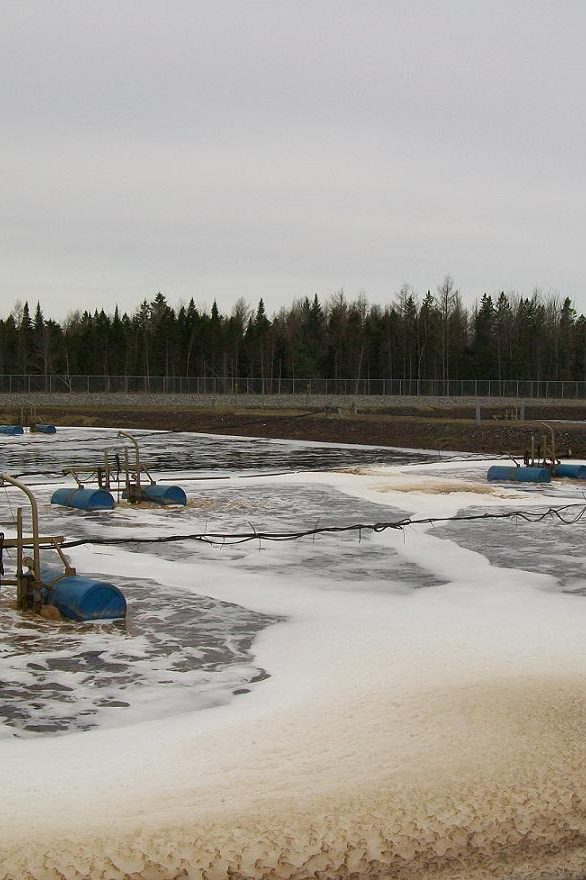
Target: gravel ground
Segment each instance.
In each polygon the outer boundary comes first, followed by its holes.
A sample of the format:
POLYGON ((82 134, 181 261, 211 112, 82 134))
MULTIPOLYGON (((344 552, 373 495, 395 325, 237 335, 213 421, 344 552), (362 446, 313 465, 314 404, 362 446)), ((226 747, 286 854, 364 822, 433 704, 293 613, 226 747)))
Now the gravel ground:
POLYGON ((145 393, 49 393, 40 392, 28 394, 0 394, 0 408, 18 407, 22 404, 30 403, 39 407, 56 407, 60 408, 79 407, 119 408, 123 407, 158 408, 244 408, 273 410, 278 409, 308 409, 323 410, 328 407, 362 411, 385 410, 393 411, 420 410, 423 414, 430 410, 468 410, 473 418, 477 401, 484 408, 491 410, 525 405, 533 408, 552 407, 570 410, 583 409, 586 413, 586 401, 546 399, 485 397, 476 399, 472 397, 385 396, 367 395, 310 395, 306 394, 286 395, 260 395, 256 394, 240 395, 153 394, 145 393))
POLYGON ((182 431, 325 442, 380 445, 393 447, 482 452, 521 456, 531 443, 531 433, 540 438, 544 429, 537 423, 542 420, 563 420, 556 425, 557 450, 571 450, 574 456, 586 457, 586 402, 529 399, 521 409, 522 401, 500 398, 481 398, 481 422, 476 422, 476 399, 469 398, 348 396, 342 397, 295 395, 227 395, 214 397, 191 395, 79 393, 47 394, 38 393, 27 398, 0 394, 0 423, 11 424, 19 421, 20 404, 28 402, 38 407, 38 420, 61 426, 114 426, 129 429, 182 431))

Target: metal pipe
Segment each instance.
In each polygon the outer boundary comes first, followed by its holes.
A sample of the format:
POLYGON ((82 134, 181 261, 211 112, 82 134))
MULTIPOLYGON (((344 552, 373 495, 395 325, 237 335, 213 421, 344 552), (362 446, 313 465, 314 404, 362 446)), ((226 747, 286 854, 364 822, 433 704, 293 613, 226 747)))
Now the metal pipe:
POLYGON ((40 583, 40 560, 39 545, 38 522, 38 508, 36 498, 29 488, 11 476, 4 473, 0 475, 0 487, 7 483, 14 486, 19 489, 26 495, 29 500, 31 508, 31 517, 33 544, 34 576, 36 581, 40 583))
POLYGON ((17 508, 16 521, 17 543, 16 550, 17 554, 16 567, 17 595, 17 605, 20 611, 24 609, 25 601, 25 593, 23 581, 22 552, 23 554, 22 513, 22 508, 17 508))
POLYGON ((125 475, 126 495, 127 501, 130 503, 132 499, 131 498, 130 480, 129 467, 129 462, 128 447, 124 447, 124 461, 125 475))
POLYGON ((136 459, 136 483, 140 494, 141 483, 140 472, 140 452, 139 445, 137 441, 134 436, 127 432, 120 430, 117 436, 120 437, 122 436, 128 438, 133 443, 135 447, 136 459))
POLYGON ((18 507, 17 510, 16 520, 17 542, 16 576, 20 579, 22 576, 23 571, 22 564, 23 540, 23 529, 22 508, 18 507))
POLYGON ((105 486, 108 491, 110 491, 110 476, 109 455, 108 450, 105 450, 104 453, 105 478, 105 486))
POLYGON ((545 421, 538 421, 538 423, 546 428, 550 432, 551 442, 551 451, 552 471, 552 475, 555 475, 556 454, 555 441, 555 433, 553 427, 545 421))

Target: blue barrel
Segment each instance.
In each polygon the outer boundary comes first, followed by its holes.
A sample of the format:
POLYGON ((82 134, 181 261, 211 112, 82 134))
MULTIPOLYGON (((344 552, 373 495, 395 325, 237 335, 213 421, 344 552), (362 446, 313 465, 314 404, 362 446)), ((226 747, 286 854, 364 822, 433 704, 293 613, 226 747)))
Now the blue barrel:
POLYGON ((113 497, 108 491, 101 489, 61 488, 55 491, 51 498, 51 504, 56 504, 86 510, 112 510, 116 504, 113 497))
POLYGON ((555 476, 572 478, 582 480, 586 480, 586 466, 582 465, 566 464, 557 464, 555 468, 555 476))
MULTIPOLYGON (((77 621, 100 620, 111 620, 125 618, 127 609, 125 597, 118 587, 112 584, 77 575, 64 577, 47 587, 43 591, 43 604, 55 606, 65 618, 77 621)), ((43 577, 47 574, 47 581, 51 583, 51 572, 43 572, 43 577)))
POLYGON ((547 483, 551 481, 551 472, 549 468, 535 467, 524 467, 502 466, 497 465, 489 467, 487 474, 488 481, 512 481, 547 483))
POLYGON ((56 428, 54 425, 46 424, 36 424, 31 427, 31 432, 37 432, 47 434, 56 434, 56 428))
POLYGON ((11 435, 20 435, 24 433, 23 427, 19 425, 0 425, 0 434, 11 435))
POLYGON ((181 505, 185 506, 187 502, 186 494, 181 487, 172 485, 166 486, 155 484, 142 486, 143 500, 163 505, 181 505))

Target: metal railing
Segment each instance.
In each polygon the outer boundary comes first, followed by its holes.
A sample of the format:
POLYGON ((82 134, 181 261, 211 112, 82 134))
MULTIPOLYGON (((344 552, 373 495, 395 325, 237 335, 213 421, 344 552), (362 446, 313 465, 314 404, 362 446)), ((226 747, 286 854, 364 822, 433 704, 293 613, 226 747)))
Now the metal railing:
POLYGON ((142 394, 233 395, 249 394, 346 396, 361 395, 386 397, 397 396, 467 397, 544 398, 580 400, 586 398, 586 381, 466 379, 435 380, 431 379, 379 378, 351 379, 316 379, 201 376, 197 377, 167 376, 43 375, 0 375, 0 393, 16 394, 47 393, 119 393, 142 394))

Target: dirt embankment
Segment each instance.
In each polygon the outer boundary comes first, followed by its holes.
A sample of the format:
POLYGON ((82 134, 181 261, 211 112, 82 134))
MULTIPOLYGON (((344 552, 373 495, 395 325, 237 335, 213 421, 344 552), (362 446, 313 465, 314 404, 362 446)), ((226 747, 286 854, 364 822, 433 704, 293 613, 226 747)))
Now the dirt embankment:
MULTIPOLYGON (((476 452, 521 454, 529 445, 532 432, 538 437, 547 432, 538 420, 565 420, 554 423, 559 453, 565 457, 569 448, 574 456, 586 457, 586 420, 586 403, 578 402, 530 401, 525 406, 525 421, 511 420, 514 410, 500 402, 483 402, 480 422, 475 421, 475 407, 460 400, 432 402, 406 398, 401 406, 394 399, 392 407, 355 412, 343 406, 330 406, 327 411, 314 408, 272 409, 237 408, 217 402, 206 407, 184 404, 129 405, 117 406, 110 398, 102 403, 38 406, 39 419, 61 426, 116 426, 128 428, 203 432, 274 438, 367 444, 476 452)), ((12 423, 15 418, 14 406, 0 406, 0 423, 12 423)))

